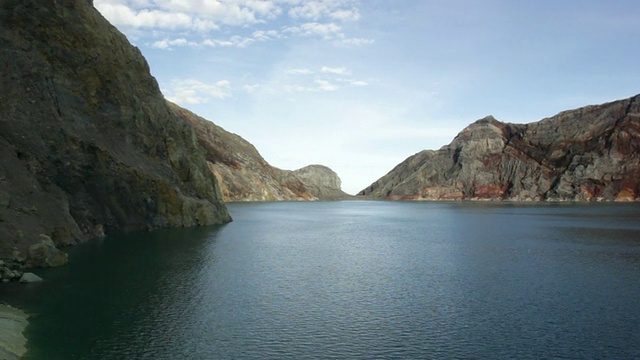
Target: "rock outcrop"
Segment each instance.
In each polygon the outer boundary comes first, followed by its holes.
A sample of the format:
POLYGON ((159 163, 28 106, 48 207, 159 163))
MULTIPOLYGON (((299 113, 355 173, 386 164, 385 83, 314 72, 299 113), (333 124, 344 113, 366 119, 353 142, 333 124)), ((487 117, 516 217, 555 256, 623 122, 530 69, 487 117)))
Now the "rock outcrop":
POLYGON ((349 198, 352 197, 341 190, 341 181, 339 177, 334 171, 327 167, 322 165, 311 165, 289 172, 289 176, 293 179, 299 179, 313 196, 322 200, 336 200, 349 198))
POLYGON ((176 117, 167 105, 140 51, 102 17, 88 0, 49 1, 25 0, 2 0, 0 7, 0 257, 8 257, 14 249, 26 254, 28 246, 40 241, 40 233, 50 237, 56 246, 66 245, 110 232, 223 223, 230 220, 215 180, 208 170, 203 151, 191 125, 176 117))
POLYGON ((320 200, 337 200, 351 197, 340 190, 341 182, 337 174, 327 167, 319 165, 313 165, 293 171, 279 169, 270 165, 259 153, 254 146, 241 137, 225 130, 212 122, 197 115, 175 104, 168 103, 177 116, 193 125, 200 143, 206 152, 206 157, 210 171, 217 177, 225 201, 297 201, 320 200))
POLYGON ((507 200, 524 201, 528 200, 571 201, 636 201, 640 199, 640 95, 628 99, 564 112, 531 124, 513 124, 501 122, 490 116, 477 121, 461 131, 450 144, 436 151, 422 151, 410 157, 358 195, 395 200, 507 200))

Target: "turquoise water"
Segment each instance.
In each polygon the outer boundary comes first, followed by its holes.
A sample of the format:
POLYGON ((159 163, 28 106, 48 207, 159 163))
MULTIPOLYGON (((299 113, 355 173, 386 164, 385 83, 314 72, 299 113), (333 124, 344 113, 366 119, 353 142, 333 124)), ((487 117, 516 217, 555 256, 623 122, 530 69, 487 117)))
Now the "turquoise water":
POLYGON ((230 204, 234 222, 220 227, 172 230, 115 236, 70 248, 71 263, 67 267, 37 272, 47 280, 43 284, 0 286, 0 299, 21 307, 33 314, 28 332, 29 359, 329 359, 548 358, 640 358, 640 207, 636 204, 588 204, 424 203, 348 201, 344 202, 230 204))

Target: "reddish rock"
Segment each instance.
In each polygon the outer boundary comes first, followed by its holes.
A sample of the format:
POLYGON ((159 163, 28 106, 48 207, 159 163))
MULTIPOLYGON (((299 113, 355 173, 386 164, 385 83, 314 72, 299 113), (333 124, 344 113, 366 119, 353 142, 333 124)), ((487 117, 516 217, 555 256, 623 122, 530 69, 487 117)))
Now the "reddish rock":
POLYGON ((536 201, 540 200, 561 201, 638 201, 640 196, 640 95, 628 99, 564 112, 531 124, 517 124, 503 123, 489 116, 479 120, 462 130, 450 144, 436 151, 423 151, 410 157, 358 195, 375 198, 426 200, 499 200, 536 201))

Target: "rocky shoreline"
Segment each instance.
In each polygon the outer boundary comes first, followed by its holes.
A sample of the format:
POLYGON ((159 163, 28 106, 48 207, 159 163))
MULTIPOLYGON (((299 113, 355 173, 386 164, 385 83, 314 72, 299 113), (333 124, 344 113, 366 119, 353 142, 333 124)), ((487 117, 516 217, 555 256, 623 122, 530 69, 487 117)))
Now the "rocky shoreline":
POLYGON ((0 304, 0 359, 15 360, 22 358, 26 352, 26 346, 27 340, 23 333, 28 324, 28 315, 22 311, 8 305, 0 304))
POLYGON ((18 248, 14 248, 12 252, 12 257, 3 259, 0 259, 0 282, 18 281, 25 283, 38 282, 43 280, 39 277, 31 272, 24 272, 26 269, 62 266, 68 262, 68 255, 64 252, 56 248, 52 239, 48 235, 40 234, 38 242, 29 246, 27 254, 22 253, 18 248))

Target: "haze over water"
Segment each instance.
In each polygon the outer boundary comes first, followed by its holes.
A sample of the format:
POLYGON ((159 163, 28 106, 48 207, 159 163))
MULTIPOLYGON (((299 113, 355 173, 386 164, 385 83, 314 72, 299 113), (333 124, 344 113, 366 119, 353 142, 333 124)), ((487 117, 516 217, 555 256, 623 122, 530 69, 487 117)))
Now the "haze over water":
POLYGON ((219 227, 181 229, 115 236, 68 249, 71 254, 70 266, 38 272, 46 279, 44 283, 4 287, 1 298, 33 314, 28 332, 29 359, 282 359, 553 358, 640 358, 640 205, 634 204, 402 203, 398 202, 353 202, 279 203, 241 203, 228 205, 235 222, 219 227))

